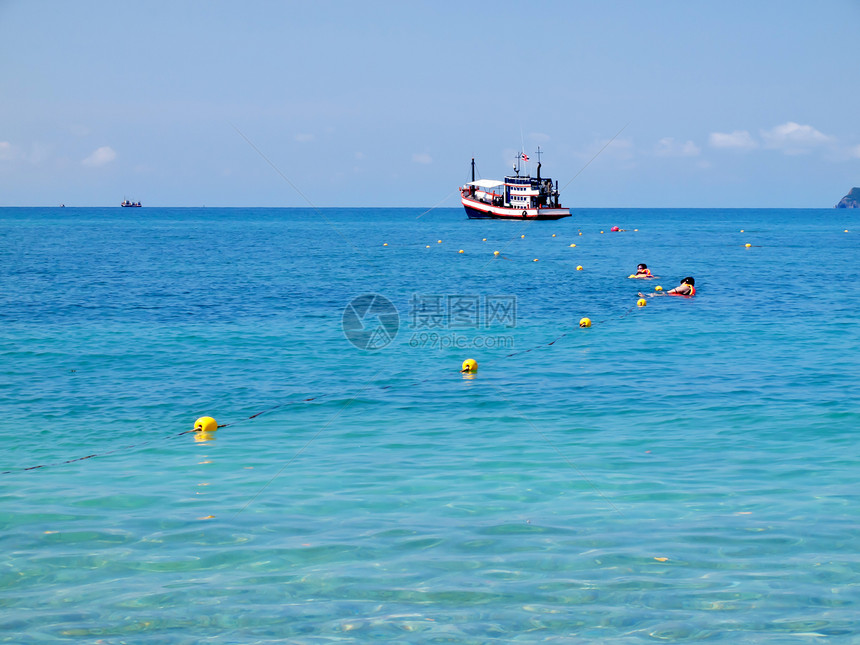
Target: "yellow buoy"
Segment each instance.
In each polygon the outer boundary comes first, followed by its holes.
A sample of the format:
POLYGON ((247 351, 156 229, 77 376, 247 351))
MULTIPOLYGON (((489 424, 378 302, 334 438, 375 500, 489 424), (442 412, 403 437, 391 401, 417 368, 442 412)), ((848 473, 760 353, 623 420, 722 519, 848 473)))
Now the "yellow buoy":
POLYGON ((425 249, 426 248, 430 248, 430 245, 426 245, 425 249))
POLYGON ((602 230, 599 232, 602 234, 605 232, 602 230))
POLYGON ((850 231, 847 229, 845 229, 844 232, 847 233, 850 231))
POLYGON ((741 229, 740 232, 743 233, 744 231, 744 229, 741 229))
POLYGON ((478 366, 477 362, 473 359, 467 359, 463 362, 461 372, 474 373, 478 371, 478 366))
POLYGON ((522 236, 521 234, 521 238, 524 238, 525 237, 524 233, 522 236))
POLYGON ((656 286, 655 287, 655 291, 659 291, 658 292, 663 290, 662 286, 658 285, 656 286))
POLYGON ((638 228, 633 230, 635 231, 633 232, 638 232, 638 228))
POLYGON ((578 271, 584 270, 583 269, 582 265, 578 265, 576 268, 577 272, 578 271))
POLYGON ((640 307, 644 307, 647 305, 647 301, 643 298, 640 298, 637 302, 637 306, 640 307))
POLYGON ((584 317, 579 321, 579 325, 582 329, 583 328, 591 327, 592 323, 590 319, 586 317, 584 317))
POLYGON ((483 238, 482 241, 487 241, 487 238, 483 238))
POLYGON ((384 243, 383 246, 388 246, 388 243, 384 243))
POLYGON ((552 237, 556 237, 556 234, 552 234, 552 237))
POLYGON ((746 243, 745 246, 746 248, 750 248, 752 245, 750 243, 746 243))
POLYGON ((498 256, 500 253, 500 251, 496 250, 498 251, 494 251, 494 256, 498 256))
POLYGON ((437 243, 442 243, 442 240, 440 239, 441 240, 437 240, 437 243))
POLYGON ((581 236, 583 235, 581 231, 577 234, 580 236, 581 236))
POLYGON ((465 250, 461 249, 457 252, 461 254, 465 252, 463 251, 465 250))
POLYGON ((568 246, 572 247, 576 247, 576 244, 571 244, 568 246))
POLYGON ((532 261, 536 262, 540 261, 536 258, 532 261))
POLYGON ((197 432, 204 432, 204 433, 217 431, 218 425, 215 419, 211 417, 205 416, 207 417, 202 417, 196 420, 194 426, 194 431, 197 432))

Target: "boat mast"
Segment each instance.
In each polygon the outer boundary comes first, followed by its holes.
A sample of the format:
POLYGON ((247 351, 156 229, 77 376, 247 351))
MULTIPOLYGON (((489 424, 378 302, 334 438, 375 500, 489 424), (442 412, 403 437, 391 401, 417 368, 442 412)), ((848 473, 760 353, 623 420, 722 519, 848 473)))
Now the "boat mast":
POLYGON ((474 182, 475 180, 475 163, 474 156, 471 161, 471 181, 474 182))

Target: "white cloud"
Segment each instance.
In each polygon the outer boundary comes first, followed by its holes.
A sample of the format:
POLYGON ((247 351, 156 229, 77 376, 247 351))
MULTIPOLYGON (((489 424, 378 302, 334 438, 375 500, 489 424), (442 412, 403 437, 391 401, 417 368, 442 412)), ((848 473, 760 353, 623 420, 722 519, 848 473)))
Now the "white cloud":
POLYGON ((304 143, 313 141, 315 138, 313 134, 307 133, 300 133, 295 136, 295 141, 304 143))
POLYGON ((94 151, 86 158, 82 162, 85 166, 95 167, 102 166, 115 160, 117 155, 115 151, 110 146, 102 146, 94 151))
POLYGON ((550 136, 544 133, 534 132, 529 134, 529 139, 537 143, 546 143, 550 141, 550 136))
POLYGON ((856 145, 858 146, 851 147, 849 150, 849 156, 855 158, 860 158, 860 145, 856 145))
POLYGON ((12 145, 8 142, 4 141, 0 141, 0 160, 11 160, 14 155, 14 151, 12 145))
POLYGON ((366 157, 365 153, 359 151, 355 153, 355 159, 358 160, 362 160, 366 159, 366 157))
POLYGON ((701 152, 700 148, 692 141, 680 142, 671 137, 667 137, 659 140, 655 148, 655 153, 657 156, 672 157, 691 157, 698 156, 701 152))
POLYGON ((425 153, 416 153, 412 155, 412 161, 416 163, 425 164, 430 164, 433 162, 432 158, 429 154, 425 153))
POLYGON ((808 152, 813 148, 832 143, 834 138, 825 135, 810 125, 803 125, 793 122, 788 122, 766 131, 761 131, 761 135, 765 143, 766 148, 780 150, 784 153, 790 155, 802 154, 808 152))
POLYGON ((724 133, 714 132, 709 135, 709 143, 713 148, 743 150, 749 150, 757 148, 758 144, 746 130, 740 131, 737 130, 730 133, 724 133))

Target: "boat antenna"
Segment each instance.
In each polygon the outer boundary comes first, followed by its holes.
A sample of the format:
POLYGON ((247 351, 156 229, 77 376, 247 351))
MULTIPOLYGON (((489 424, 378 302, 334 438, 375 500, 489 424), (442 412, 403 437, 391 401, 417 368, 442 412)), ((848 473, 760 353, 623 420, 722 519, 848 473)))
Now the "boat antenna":
POLYGON ((574 176, 573 178, 566 183, 562 189, 558 191, 559 194, 569 186, 576 178, 580 174, 615 140, 626 128, 630 124, 628 122, 585 164, 574 176))

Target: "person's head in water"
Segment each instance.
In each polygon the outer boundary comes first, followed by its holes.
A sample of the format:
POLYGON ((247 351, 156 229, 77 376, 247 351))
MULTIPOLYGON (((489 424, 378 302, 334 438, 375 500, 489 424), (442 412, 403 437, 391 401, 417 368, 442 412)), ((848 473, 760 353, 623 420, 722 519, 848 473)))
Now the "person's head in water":
POLYGON ((691 286, 695 286, 695 281, 693 277, 685 277, 681 282, 681 284, 687 284, 691 286))
POLYGON ((641 263, 637 266, 637 270, 634 276, 641 277, 650 277, 651 273, 646 264, 645 263, 641 263))

